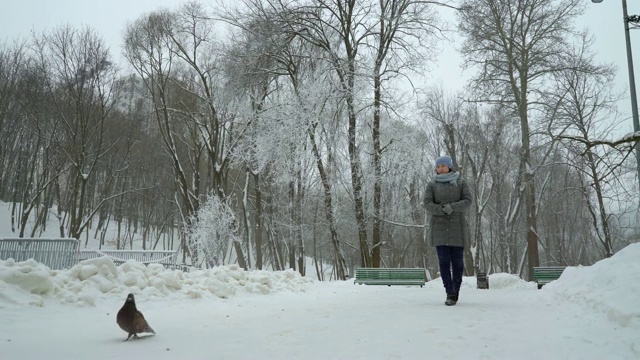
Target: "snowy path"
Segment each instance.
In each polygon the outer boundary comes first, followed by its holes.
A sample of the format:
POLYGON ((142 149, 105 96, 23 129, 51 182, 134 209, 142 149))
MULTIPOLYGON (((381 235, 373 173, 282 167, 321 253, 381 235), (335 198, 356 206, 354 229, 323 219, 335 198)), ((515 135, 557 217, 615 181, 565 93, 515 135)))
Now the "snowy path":
POLYGON ((443 306, 444 294, 440 288, 358 286, 348 283, 315 283, 305 293, 281 292, 263 295, 239 294, 229 299, 210 298, 174 300, 164 299, 139 300, 138 306, 158 335, 123 343, 126 336, 115 324, 115 315, 125 298, 102 299, 93 308, 47 303, 44 307, 14 306, 0 307, 0 359, 234 359, 583 359, 640 359, 640 335, 631 327, 624 326, 586 308, 554 299, 553 295, 543 290, 527 289, 463 289, 459 305, 452 307, 443 306))

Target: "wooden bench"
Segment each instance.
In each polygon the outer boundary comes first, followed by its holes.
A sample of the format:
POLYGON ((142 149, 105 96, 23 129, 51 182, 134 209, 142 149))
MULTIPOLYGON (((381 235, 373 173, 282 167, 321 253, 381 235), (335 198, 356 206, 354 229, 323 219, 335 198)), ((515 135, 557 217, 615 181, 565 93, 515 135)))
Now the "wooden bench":
POLYGON ((375 285, 418 285, 421 287, 425 285, 426 278, 425 268, 357 268, 356 271, 355 284, 375 285))
POLYGON ((558 279, 561 275, 566 267, 567 266, 543 266, 539 267, 533 267, 533 278, 536 282, 539 290, 544 285, 550 282, 558 279))
POLYGON ((78 259, 79 261, 97 258, 106 256, 110 258, 117 266, 129 260, 134 260, 147 265, 154 263, 158 263, 169 269, 174 269, 178 267, 176 264, 177 260, 177 251, 169 250, 93 250, 83 249, 79 251, 78 259))
POLYGON ((71 238, 2 238, 0 241, 0 259, 5 260, 10 258, 17 262, 32 259, 43 264, 53 270, 69 269, 77 264, 77 260, 79 244, 79 240, 71 238))

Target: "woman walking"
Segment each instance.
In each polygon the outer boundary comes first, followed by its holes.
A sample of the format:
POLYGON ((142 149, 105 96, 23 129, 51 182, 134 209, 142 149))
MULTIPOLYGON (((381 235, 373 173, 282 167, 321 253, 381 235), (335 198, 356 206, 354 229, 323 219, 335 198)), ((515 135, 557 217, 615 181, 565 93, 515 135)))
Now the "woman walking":
POLYGON ((454 168, 452 160, 449 156, 441 156, 435 160, 436 175, 427 185, 424 197, 424 206, 430 217, 429 222, 429 232, 428 237, 431 243, 436 249, 439 262, 440 273, 447 296, 445 303, 448 306, 455 305, 458 300, 464 266, 464 247, 469 240, 468 228, 465 214, 472 202, 471 190, 466 182, 454 168))

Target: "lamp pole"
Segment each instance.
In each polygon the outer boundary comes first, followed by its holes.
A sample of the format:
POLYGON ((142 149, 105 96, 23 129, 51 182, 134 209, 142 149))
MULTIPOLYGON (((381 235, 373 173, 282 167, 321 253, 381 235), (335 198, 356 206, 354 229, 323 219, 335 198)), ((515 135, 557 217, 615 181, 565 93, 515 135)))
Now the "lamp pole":
MULTIPOLYGON (((640 24, 640 16, 636 15, 628 16, 627 0, 622 0, 623 15, 625 35, 627 59, 628 67, 632 113, 633 128, 636 133, 640 130, 640 123, 638 111, 638 106, 636 92, 635 80, 630 35, 630 23, 640 24)), ((636 142, 635 145, 637 165, 638 179, 640 186, 640 142, 636 142)), ((600 3, 604 0, 590 0, 594 3, 600 3)))
MULTIPOLYGON (((640 125, 636 92, 635 80, 630 36, 630 30, 629 23, 632 22, 638 23, 638 16, 629 17, 628 13, 626 0, 622 0, 625 34, 627 58, 628 66, 632 112, 632 116, 634 132, 640 131, 640 125)), ((639 185, 640 183, 640 142, 636 142, 635 145, 638 177, 639 185)))

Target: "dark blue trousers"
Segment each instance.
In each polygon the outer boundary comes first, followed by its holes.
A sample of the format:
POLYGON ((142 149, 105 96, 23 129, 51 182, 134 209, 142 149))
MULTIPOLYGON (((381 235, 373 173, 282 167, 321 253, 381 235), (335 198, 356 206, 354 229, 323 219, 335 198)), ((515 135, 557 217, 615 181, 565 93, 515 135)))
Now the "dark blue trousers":
POLYGON ((464 247, 450 246, 436 246, 436 249, 439 261, 440 273, 447 295, 458 295, 461 285, 464 266, 464 247))

